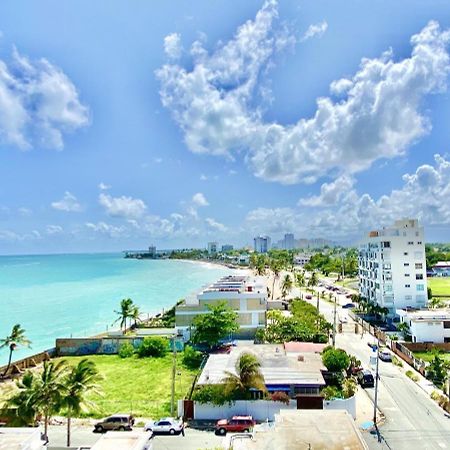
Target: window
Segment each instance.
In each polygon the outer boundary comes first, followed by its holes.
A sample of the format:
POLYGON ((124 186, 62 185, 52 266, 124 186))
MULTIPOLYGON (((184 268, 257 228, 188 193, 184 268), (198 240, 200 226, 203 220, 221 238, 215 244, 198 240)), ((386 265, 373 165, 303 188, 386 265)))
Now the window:
POLYGON ((408 256, 408 252, 404 252, 404 256, 408 256))
POLYGON ((410 274, 409 273, 405 273, 404 276, 406 277, 410 277, 410 274))
POLYGON ((412 241, 408 241, 408 245, 414 245, 414 242, 412 241))
POLYGON ((412 300, 412 296, 410 295, 406 295, 405 298, 406 301, 408 301, 412 300))
POLYGON ((414 253, 415 259, 421 259, 423 257, 423 253, 420 251, 414 253))
POLYGON ((409 267, 409 263, 404 263, 404 267, 409 267))
POLYGON ((390 241, 383 241, 382 243, 382 247, 385 248, 389 248, 391 247, 390 243, 391 245, 390 241))
POLYGON ((405 284, 405 288, 410 288, 410 284, 405 284))
POLYGON ((423 268, 423 264, 421 263, 415 263, 415 269, 421 269, 423 268))
POLYGON ((423 280, 423 274, 416 274, 416 280, 423 280))
POLYGON ((417 241, 418 246, 419 245, 422 245, 422 241, 417 241))
POLYGON ((383 268, 386 270, 390 270, 391 268, 391 264, 389 263, 385 263, 384 265, 383 263, 383 268))
POLYGON ((446 329, 450 329, 450 321, 444 321, 443 323, 443 327, 446 329))
POLYGON ((422 284, 417 284, 416 289, 418 291, 424 291, 424 285, 422 284))

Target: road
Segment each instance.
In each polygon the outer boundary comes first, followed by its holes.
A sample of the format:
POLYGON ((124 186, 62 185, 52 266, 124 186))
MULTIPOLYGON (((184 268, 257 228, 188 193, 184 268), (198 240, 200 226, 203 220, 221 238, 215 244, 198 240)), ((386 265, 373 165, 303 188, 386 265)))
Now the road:
MULTIPOLYGON (((443 410, 415 383, 403 374, 399 368, 393 364, 380 361, 379 366, 380 379, 378 397, 378 408, 384 415, 386 421, 379 427, 382 441, 380 444, 375 436, 367 433, 363 433, 365 440, 371 449, 415 450, 435 450, 450 449, 450 417, 446 416, 443 410)), ((366 333, 362 336, 354 333, 354 324, 347 311, 339 306, 337 310, 337 317, 346 317, 349 323, 344 325, 344 332, 336 335, 336 346, 342 348, 359 359, 364 367, 371 368, 369 363, 372 349, 368 346, 368 342, 375 342, 374 337, 366 333)), ((333 324, 333 304, 320 300, 319 308, 321 313, 333 324)), ((338 302, 341 306, 349 301, 344 296, 338 296, 338 302)), ((374 389, 365 389, 369 397, 374 402, 374 389)), ((316 296, 313 300, 307 300, 315 306, 317 302, 316 296)))

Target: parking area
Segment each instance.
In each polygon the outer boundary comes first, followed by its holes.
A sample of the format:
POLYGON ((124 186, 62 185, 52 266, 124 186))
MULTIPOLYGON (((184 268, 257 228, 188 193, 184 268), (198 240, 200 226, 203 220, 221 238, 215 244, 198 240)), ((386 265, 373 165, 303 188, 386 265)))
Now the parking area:
MULTIPOLYGON (((211 431, 204 431, 188 428, 186 428, 184 437, 181 435, 172 436, 168 435, 158 435, 153 438, 153 450, 195 450, 205 448, 218 448, 221 444, 224 437, 217 436, 211 431)), ((82 446, 93 446, 97 441, 101 435, 93 432, 92 426, 83 426, 74 426, 72 429, 72 441, 71 443, 73 447, 82 446)), ((51 426, 49 429, 49 438, 50 450, 54 447, 65 447, 66 441, 66 426, 51 426)))

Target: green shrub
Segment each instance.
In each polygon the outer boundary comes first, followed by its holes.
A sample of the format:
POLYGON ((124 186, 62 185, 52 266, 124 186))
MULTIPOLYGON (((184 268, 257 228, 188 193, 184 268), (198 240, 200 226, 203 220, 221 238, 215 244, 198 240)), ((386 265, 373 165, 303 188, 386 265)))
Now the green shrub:
POLYGON ((341 398, 343 397, 342 392, 341 390, 334 386, 328 386, 324 388, 323 388, 321 392, 325 400, 331 400, 335 398, 341 398))
POLYGON ((405 371, 407 372, 405 373, 407 377, 408 377, 415 382, 416 382, 420 379, 419 378, 412 370, 407 370, 409 371, 405 371))
POLYGON ((322 361, 328 371, 333 372, 341 372, 349 367, 350 363, 350 358, 348 354, 344 350, 340 349, 336 349, 327 347, 322 351, 322 361))
POLYGON ((186 346, 183 353, 183 364, 192 369, 194 369, 199 368, 202 362, 203 358, 203 354, 199 351, 196 350, 190 346, 186 346))
POLYGON ((168 350, 168 343, 167 339, 160 337, 146 337, 138 348, 137 351, 139 357, 164 357, 168 350))
POLYGON ((437 391, 435 390, 434 389, 430 395, 431 399, 435 400, 433 401, 438 401, 441 396, 441 394, 437 391))
POLYGON ((401 360, 394 355, 392 357, 392 363, 397 366, 399 367, 403 367, 403 364, 401 360))
POLYGON ((225 392, 223 385, 203 385, 195 390, 193 394, 192 399, 200 403, 211 403, 219 406, 223 405, 228 402, 229 403, 233 402, 233 397, 225 392))
POLYGON ((277 391, 272 394, 271 395, 271 400, 277 402, 281 402, 285 404, 289 404, 290 400, 290 397, 284 392, 280 391, 277 391))
POLYGON ((119 349, 118 354, 120 358, 128 358, 133 356, 135 352, 134 348, 131 343, 126 343, 122 345, 121 345, 119 349))

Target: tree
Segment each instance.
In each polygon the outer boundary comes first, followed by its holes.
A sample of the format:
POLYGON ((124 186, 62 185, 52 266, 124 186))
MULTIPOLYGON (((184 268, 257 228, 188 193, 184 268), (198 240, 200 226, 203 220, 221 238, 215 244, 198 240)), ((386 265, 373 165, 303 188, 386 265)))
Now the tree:
POLYGON ((126 298, 121 300, 120 305, 120 310, 114 312, 119 316, 115 322, 113 323, 116 323, 120 321, 120 328, 122 331, 122 329, 126 330, 127 323, 127 319, 131 317, 132 317, 134 307, 132 299, 128 298, 126 298))
POLYGON ((289 294, 293 287, 293 284, 291 276, 288 274, 286 274, 282 281, 281 289, 282 291, 282 298, 285 299, 285 297, 289 294))
POLYGON ((273 300, 275 288, 275 283, 279 276, 282 266, 281 262, 277 259, 275 258, 271 258, 269 262, 269 267, 272 272, 273 276, 272 287, 272 300, 273 300))
POLYGON ((356 382, 353 378, 347 378, 343 381, 342 385, 342 389, 343 397, 345 398, 349 398, 353 396, 356 392, 357 390, 357 386, 358 386, 356 382))
POLYGON ((427 368, 427 378, 431 380, 437 387, 442 388, 448 376, 448 372, 450 369, 450 364, 445 362, 443 358, 440 357, 438 352, 435 350, 433 359, 427 368))
POLYGON ((133 305, 131 309, 130 318, 133 319, 134 323, 134 327, 137 327, 137 323, 140 322, 140 310, 138 306, 137 305, 133 305))
POLYGON ((260 370, 261 366, 260 362, 256 356, 248 352, 244 352, 239 357, 235 365, 236 373, 237 374, 227 371, 224 381, 225 386, 224 390, 226 393, 233 394, 233 396, 245 399, 250 397, 250 390, 254 389, 266 392, 264 378, 260 370))
POLYGON ((308 287, 310 287, 312 288, 318 285, 318 276, 316 272, 312 272, 312 273, 309 279, 308 283, 308 287))
POLYGON ((301 273, 296 273, 295 277, 296 285, 300 288, 304 287, 305 285, 305 277, 304 272, 299 272, 301 273))
POLYGON ((64 389, 64 393, 59 406, 65 410, 67 415, 67 447, 70 447, 71 441, 71 417, 80 415, 81 412, 85 411, 88 406, 94 406, 92 402, 88 400, 87 396, 91 393, 99 393, 99 388, 98 384, 100 376, 94 362, 87 359, 82 359, 79 363, 68 372, 63 381, 64 389))
POLYGON ((0 340, 0 349, 2 348, 9 347, 9 357, 7 366, 2 376, 5 377, 7 374, 11 365, 13 351, 20 345, 30 347, 31 342, 25 335, 25 331, 20 324, 13 325, 13 327, 10 335, 5 338, 0 340))
POLYGON ((59 411, 66 390, 64 378, 67 373, 67 363, 63 360, 58 362, 52 361, 45 361, 43 365, 43 369, 36 377, 32 386, 32 394, 29 400, 30 404, 34 406, 36 410, 44 416, 44 436, 47 441, 48 424, 51 416, 59 411))
POLYGON ((201 314, 196 316, 193 322, 195 328, 192 340, 195 343, 200 344, 200 343, 208 345, 210 348, 217 344, 222 339, 237 331, 239 327, 237 322, 238 314, 227 306, 225 302, 221 302, 216 305, 208 305, 209 312, 205 314, 201 314))
POLYGON ((140 345, 137 350, 138 357, 164 357, 166 354, 169 348, 168 340, 165 338, 157 336, 152 337, 145 337, 140 345))
POLYGON ((329 348, 325 348, 322 354, 322 361, 328 371, 340 373, 348 368, 350 364, 350 358, 348 354, 344 350, 337 348, 327 347, 329 348))
POLYGON ((396 327, 398 331, 402 332, 404 339, 407 339, 410 335, 410 328, 407 322, 400 322, 396 327))

